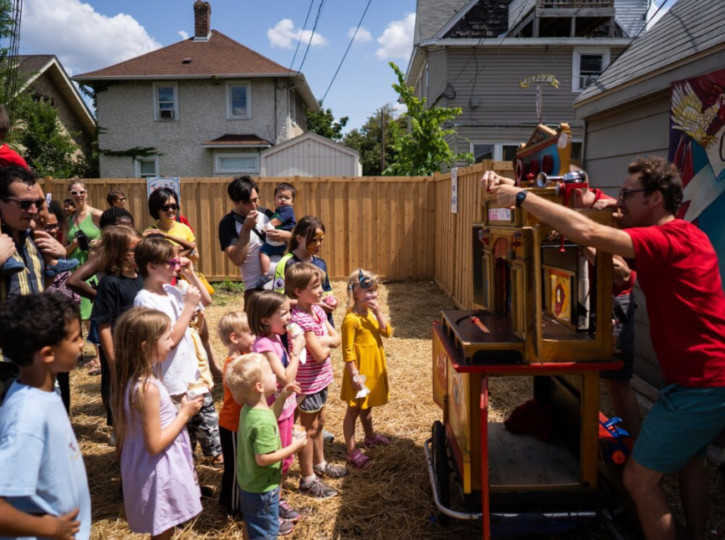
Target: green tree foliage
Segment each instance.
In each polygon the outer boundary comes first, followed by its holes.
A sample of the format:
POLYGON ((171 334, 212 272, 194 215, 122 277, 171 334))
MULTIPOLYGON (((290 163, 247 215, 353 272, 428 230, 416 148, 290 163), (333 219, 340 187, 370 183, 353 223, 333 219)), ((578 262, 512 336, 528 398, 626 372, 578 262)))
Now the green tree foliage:
POLYGON ((407 128, 401 128, 400 123, 392 123, 390 131, 392 145, 397 157, 384 171, 384 175, 401 176, 420 176, 429 175, 446 167, 452 167, 456 161, 474 162, 473 157, 470 153, 454 153, 445 140, 445 136, 455 134, 454 129, 444 129, 444 125, 453 120, 462 113, 462 108, 434 107, 426 108, 426 98, 417 98, 414 94, 414 89, 405 85, 405 76, 398 66, 391 62, 390 65, 399 81, 391 86, 399 93, 401 101, 407 106, 407 112, 400 116, 407 124, 407 128))
POLYGON ((404 129, 405 122, 394 117, 394 108, 390 105, 385 105, 376 111, 374 115, 369 117, 365 124, 361 128, 352 130, 344 137, 343 144, 348 147, 357 150, 360 154, 364 176, 382 176, 381 161, 382 129, 382 124, 384 120, 386 133, 385 159, 386 165, 395 161, 397 155, 390 141, 388 133, 392 124, 397 123, 404 129))
POLYGON ((308 131, 312 132, 338 142, 342 140, 343 136, 342 131, 350 118, 345 116, 336 121, 330 108, 324 109, 321 101, 317 101, 320 106, 319 111, 307 111, 307 121, 308 131))

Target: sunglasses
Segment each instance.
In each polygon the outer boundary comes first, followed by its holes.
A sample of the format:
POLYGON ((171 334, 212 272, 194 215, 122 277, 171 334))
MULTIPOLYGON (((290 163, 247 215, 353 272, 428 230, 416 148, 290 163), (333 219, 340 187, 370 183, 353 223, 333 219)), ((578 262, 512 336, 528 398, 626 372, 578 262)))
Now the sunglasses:
POLYGON ((179 258, 175 258, 168 261, 167 260, 167 264, 171 267, 169 268, 176 268, 180 267, 181 263, 179 258))
POLYGON ((175 211, 179 210, 180 206, 177 204, 167 204, 169 205, 162 206, 161 209, 166 212, 168 212, 171 210, 175 211))
POLYGON ((617 198, 623 202, 627 199, 630 194, 641 192, 646 192, 646 190, 644 189, 621 189, 617 198))
POLYGON ((2 200, 8 201, 12 201, 18 204, 21 210, 28 210, 31 206, 35 206, 39 210, 43 208, 46 202, 45 198, 43 198, 32 200, 23 200, 12 197, 6 197, 2 200))
POLYGON ((73 196, 82 196, 87 194, 87 191, 83 190, 79 191, 74 190, 69 193, 73 196))
POLYGON ((45 232, 52 233, 56 232, 60 227, 60 226, 59 222, 55 224, 50 224, 45 226, 44 228, 45 232))

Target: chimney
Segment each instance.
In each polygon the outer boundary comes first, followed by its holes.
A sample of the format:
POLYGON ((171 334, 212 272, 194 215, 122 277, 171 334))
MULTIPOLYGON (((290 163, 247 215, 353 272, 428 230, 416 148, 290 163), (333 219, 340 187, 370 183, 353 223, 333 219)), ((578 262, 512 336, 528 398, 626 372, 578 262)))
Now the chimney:
POLYGON ((195 26, 195 30, 194 41, 207 41, 210 36, 210 27, 211 5, 206 1, 198 0, 194 2, 195 26))

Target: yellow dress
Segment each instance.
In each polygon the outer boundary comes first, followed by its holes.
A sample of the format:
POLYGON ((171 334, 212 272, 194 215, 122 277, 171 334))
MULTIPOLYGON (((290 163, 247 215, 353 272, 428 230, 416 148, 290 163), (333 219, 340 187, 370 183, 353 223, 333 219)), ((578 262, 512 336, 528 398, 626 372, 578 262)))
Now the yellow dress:
POLYGON ((386 404, 389 400, 389 389, 386 359, 382 341, 382 337, 390 337, 393 331, 389 324, 386 329, 380 329, 377 319, 370 310, 365 316, 352 312, 348 313, 343 320, 341 332, 343 359, 346 363, 351 361, 355 363, 359 372, 367 377, 365 385, 371 391, 364 399, 355 399, 356 394, 347 366, 344 367, 341 395, 341 399, 351 406, 355 406, 365 409, 386 404))

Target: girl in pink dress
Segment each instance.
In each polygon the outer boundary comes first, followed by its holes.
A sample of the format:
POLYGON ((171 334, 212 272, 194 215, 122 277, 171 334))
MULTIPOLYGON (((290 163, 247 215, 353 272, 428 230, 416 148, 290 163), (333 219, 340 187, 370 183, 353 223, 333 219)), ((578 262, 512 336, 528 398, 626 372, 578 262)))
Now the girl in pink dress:
POLYGON ((153 540, 170 540, 175 526, 190 520, 201 512, 200 493, 193 463, 190 441, 185 427, 190 418, 200 410, 203 403, 203 396, 190 400, 183 396, 178 413, 165 387, 156 375, 160 370, 157 364, 165 360, 173 345, 170 320, 163 312, 138 306, 129 310, 120 318, 115 329, 114 342, 116 381, 118 390, 113 397, 113 410, 128 526, 133 532, 149 534, 153 540))

